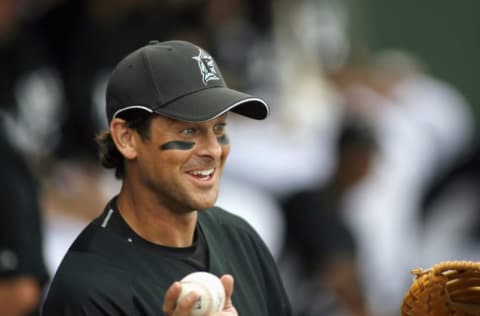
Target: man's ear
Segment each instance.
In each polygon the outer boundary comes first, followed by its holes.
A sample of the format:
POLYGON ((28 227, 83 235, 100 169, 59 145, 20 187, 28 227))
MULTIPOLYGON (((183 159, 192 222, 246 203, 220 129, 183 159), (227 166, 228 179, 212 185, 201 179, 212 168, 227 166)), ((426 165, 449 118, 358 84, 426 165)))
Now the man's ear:
POLYGON ((110 130, 112 138, 119 152, 127 159, 133 159, 137 157, 135 131, 127 126, 127 124, 125 120, 118 118, 113 118, 110 124, 110 130))

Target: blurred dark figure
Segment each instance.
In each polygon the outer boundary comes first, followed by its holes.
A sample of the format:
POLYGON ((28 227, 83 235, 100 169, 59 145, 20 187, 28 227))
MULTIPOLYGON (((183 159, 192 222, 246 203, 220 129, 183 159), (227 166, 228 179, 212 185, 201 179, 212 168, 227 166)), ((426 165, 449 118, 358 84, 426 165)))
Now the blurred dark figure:
POLYGON ((436 261, 459 258, 476 261, 480 260, 478 252, 480 241, 480 146, 479 138, 480 130, 476 130, 476 134, 471 143, 460 157, 440 172, 431 180, 423 193, 421 203, 421 212, 425 243, 423 252, 427 264, 436 261))
POLYGON ((39 164, 40 159, 48 157, 60 142, 59 132, 63 117, 63 94, 61 81, 54 66, 42 33, 37 24, 37 12, 39 8, 27 6, 27 2, 11 0, 0 1, 0 58, 1 62, 0 79, 0 110, 5 128, 5 132, 19 150, 37 164, 39 164))
POLYGON ((356 121, 346 121, 340 130, 336 144, 336 163, 331 178, 325 183, 313 188, 296 192, 286 198, 282 204, 286 217, 287 231, 285 256, 296 259, 300 286, 307 285, 302 289, 293 284, 291 291, 293 304, 298 316, 329 315, 336 315, 340 311, 349 315, 362 316, 369 315, 367 304, 362 293, 362 287, 356 260, 356 247, 354 238, 343 218, 343 202, 347 192, 368 174, 376 151, 376 144, 372 132, 365 126, 356 121))
POLYGON ((27 165, 19 154, 6 138, 3 126, 0 127, 0 147, 2 151, 0 158, 0 190, 1 194, 0 229, 0 315, 7 316, 39 315, 37 310, 41 300, 43 288, 48 280, 48 276, 43 257, 41 217, 40 216, 38 186, 27 165))
POLYGON ((55 145, 55 137, 50 137, 55 130, 57 120, 51 120, 58 98, 54 73, 48 66, 49 62, 40 36, 32 25, 33 13, 24 1, 4 0, 0 2, 0 57, 1 63, 0 81, 0 206, 0 316, 14 316, 37 315, 43 289, 49 279, 43 256, 43 239, 38 185, 30 164, 24 159, 27 155, 33 161, 49 152, 55 145))

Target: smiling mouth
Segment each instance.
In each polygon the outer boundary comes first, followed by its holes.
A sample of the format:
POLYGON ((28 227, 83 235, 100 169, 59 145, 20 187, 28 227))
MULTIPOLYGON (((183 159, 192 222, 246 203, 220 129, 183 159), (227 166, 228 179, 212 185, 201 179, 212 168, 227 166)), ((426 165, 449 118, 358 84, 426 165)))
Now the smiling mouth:
POLYGON ((199 180, 204 181, 210 180, 213 176, 215 171, 215 168, 210 168, 212 169, 198 170, 188 172, 188 174, 194 177, 199 180))

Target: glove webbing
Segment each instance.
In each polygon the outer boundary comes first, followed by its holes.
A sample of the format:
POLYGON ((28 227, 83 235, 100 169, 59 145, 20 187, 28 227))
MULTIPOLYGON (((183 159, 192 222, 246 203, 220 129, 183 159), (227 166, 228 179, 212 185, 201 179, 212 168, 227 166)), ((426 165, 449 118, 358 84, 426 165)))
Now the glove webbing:
POLYGON ((412 270, 412 274, 416 276, 410 288, 407 292, 404 298, 401 310, 403 316, 445 316, 449 315, 462 316, 480 316, 480 262, 464 261, 448 261, 439 263, 427 270, 419 269, 412 270))

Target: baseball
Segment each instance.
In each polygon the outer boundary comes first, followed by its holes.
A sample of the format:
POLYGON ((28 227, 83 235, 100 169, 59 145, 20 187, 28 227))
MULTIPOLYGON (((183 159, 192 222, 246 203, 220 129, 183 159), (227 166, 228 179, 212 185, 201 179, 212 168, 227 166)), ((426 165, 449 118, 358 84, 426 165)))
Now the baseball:
POLYGON ((184 278, 180 281, 182 288, 179 296, 177 302, 181 300, 184 296, 192 291, 196 292, 199 296, 199 297, 192 310, 191 316, 207 316, 215 312, 223 310, 225 302, 225 290, 219 278, 213 274, 206 272, 194 272, 184 277, 184 278))

